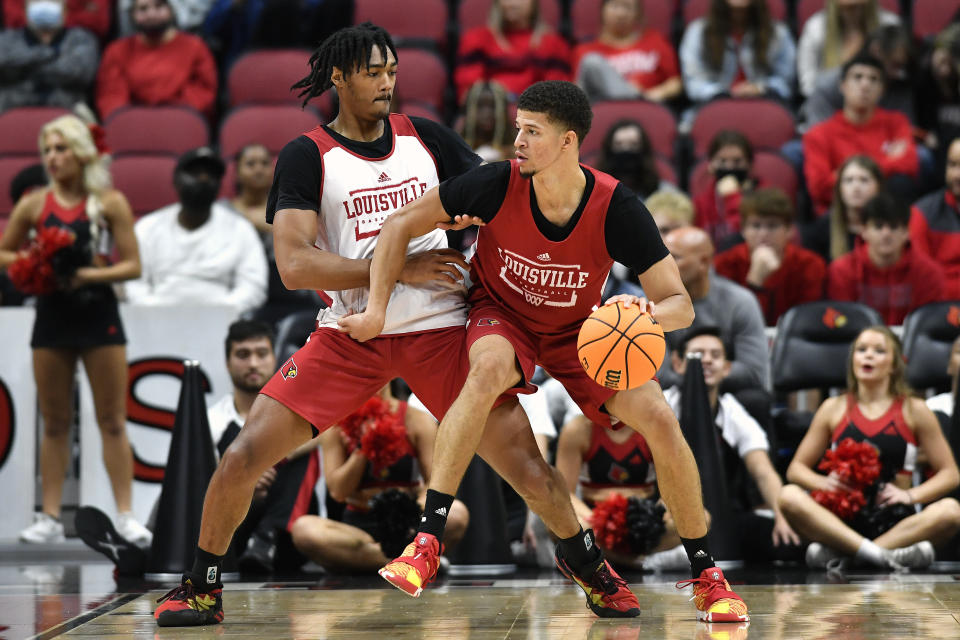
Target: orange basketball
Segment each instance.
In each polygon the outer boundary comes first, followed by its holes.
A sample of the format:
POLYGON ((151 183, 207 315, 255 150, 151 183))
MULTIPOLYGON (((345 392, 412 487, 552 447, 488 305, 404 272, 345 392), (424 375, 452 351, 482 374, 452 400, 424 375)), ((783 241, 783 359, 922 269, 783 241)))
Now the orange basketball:
POLYGON ((612 389, 623 390, 638 387, 654 377, 662 362, 665 354, 665 341, 662 327, 647 313, 641 313, 636 305, 626 308, 619 304, 601 306, 584 321, 578 336, 578 357, 587 374, 600 385, 612 389))

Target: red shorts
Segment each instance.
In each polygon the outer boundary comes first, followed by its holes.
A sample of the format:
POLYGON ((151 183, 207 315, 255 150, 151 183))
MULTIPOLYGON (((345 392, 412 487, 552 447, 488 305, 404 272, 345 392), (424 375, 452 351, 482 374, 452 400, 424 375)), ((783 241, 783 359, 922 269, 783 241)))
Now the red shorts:
POLYGON ((401 377, 434 416, 441 419, 460 392, 469 369, 464 328, 458 326, 414 333, 380 337, 361 343, 333 328, 322 328, 312 333, 307 343, 285 362, 260 392, 275 399, 311 423, 318 433, 335 424, 354 411, 394 378, 401 377))
POLYGON ((588 377, 578 359, 577 344, 579 330, 557 335, 544 335, 529 330, 525 327, 522 317, 511 312, 493 300, 482 287, 474 287, 469 297, 470 308, 467 326, 467 349, 479 338, 490 334, 502 336, 510 342, 514 350, 527 387, 519 392, 532 392, 536 388, 528 382, 533 377, 536 365, 541 365, 551 376, 559 381, 588 418, 600 425, 611 428, 619 428, 622 424, 613 425, 609 414, 602 409, 605 403, 617 391, 601 386, 588 377))

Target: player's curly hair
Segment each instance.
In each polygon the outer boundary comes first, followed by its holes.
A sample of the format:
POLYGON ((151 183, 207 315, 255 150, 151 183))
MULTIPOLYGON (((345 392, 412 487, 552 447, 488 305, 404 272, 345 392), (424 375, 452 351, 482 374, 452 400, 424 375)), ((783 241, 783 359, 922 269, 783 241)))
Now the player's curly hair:
POLYGON ((369 67, 372 50, 375 45, 379 50, 386 61, 388 49, 397 60, 397 51, 390 35, 386 30, 369 22, 361 24, 341 29, 329 36, 314 52, 309 61, 311 70, 308 75, 293 85, 290 89, 302 89, 297 97, 303 97, 303 107, 313 98, 320 95, 332 86, 331 75, 334 67, 339 68, 346 77, 361 67, 369 67))
POLYGON ((582 145, 583 141, 590 129, 593 115, 591 107, 586 95, 577 85, 566 81, 541 81, 529 86, 518 98, 517 109, 527 111, 546 114, 548 118, 568 130, 574 131, 578 139, 578 145, 582 145))

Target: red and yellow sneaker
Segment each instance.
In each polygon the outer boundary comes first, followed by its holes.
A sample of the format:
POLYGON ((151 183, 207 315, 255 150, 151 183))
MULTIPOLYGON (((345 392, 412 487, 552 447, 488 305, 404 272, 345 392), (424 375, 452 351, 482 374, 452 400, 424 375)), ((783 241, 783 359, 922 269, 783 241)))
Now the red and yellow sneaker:
POLYGON ((555 561, 558 568, 564 576, 574 581, 584 592, 586 596, 586 604, 598 617, 610 617, 619 618, 639 616, 640 612, 639 603, 636 597, 629 589, 626 582, 616 573, 605 559, 594 572, 592 576, 585 578, 578 575, 563 559, 558 545, 555 554, 555 561))
POLYGON ((222 622, 224 618, 224 614, 222 606, 222 588, 217 588, 208 592, 196 590, 190 579, 185 579, 182 584, 176 587, 157 601, 161 603, 153 613, 158 625, 163 627, 174 626, 195 626, 215 624, 222 622))
POLYGON ((430 534, 418 532, 413 542, 408 545, 400 556, 383 567, 378 572, 380 576, 402 591, 413 597, 419 597, 424 587, 435 577, 438 567, 442 548, 436 537, 430 534))
POLYGON ((698 578, 677 582, 675 588, 682 589, 689 585, 693 585, 693 600, 698 611, 698 619, 707 622, 749 622, 748 608, 742 598, 732 591, 721 570, 715 566, 703 570, 698 578))

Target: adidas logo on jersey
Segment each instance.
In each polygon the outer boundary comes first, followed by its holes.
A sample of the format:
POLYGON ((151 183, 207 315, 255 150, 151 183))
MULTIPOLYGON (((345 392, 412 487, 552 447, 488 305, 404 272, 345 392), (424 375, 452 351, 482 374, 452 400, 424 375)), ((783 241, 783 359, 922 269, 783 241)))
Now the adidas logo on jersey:
POLYGON ((441 507, 435 510, 435 514, 439 515, 443 517, 447 517, 447 511, 446 507, 441 507))
POLYGON ((547 252, 540 254, 536 258, 542 261, 547 262, 551 260, 551 255, 547 252))
POLYGON ((378 179, 378 183, 382 183, 390 181, 390 177, 384 172, 382 172, 379 177, 378 179))

